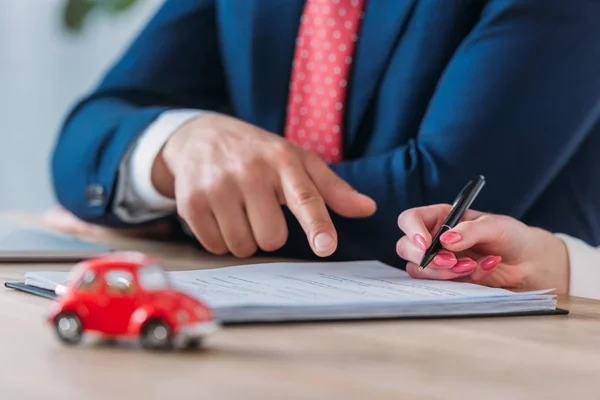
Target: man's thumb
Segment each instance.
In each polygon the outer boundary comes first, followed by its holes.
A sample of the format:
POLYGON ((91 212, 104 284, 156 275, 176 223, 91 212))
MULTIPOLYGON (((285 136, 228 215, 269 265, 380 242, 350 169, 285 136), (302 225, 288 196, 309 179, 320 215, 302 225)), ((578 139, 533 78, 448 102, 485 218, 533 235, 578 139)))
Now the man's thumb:
POLYGON ((328 207, 338 214, 347 217, 352 218, 367 217, 375 213, 377 206, 374 200, 368 196, 358 192, 336 174, 322 162, 316 162, 314 163, 307 163, 307 171, 328 207))

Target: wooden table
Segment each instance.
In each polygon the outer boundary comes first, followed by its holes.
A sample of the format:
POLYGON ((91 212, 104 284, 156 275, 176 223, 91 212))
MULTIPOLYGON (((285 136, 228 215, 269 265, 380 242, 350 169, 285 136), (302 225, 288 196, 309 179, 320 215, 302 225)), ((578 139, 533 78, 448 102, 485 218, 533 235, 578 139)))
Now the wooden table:
MULTIPOLYGON (((43 321, 48 300, 0 288, 0 399, 220 399, 224 398, 269 399, 293 398, 396 399, 494 399, 547 398, 600 399, 600 302, 575 298, 561 298, 560 306, 571 310, 570 316, 336 323, 256 326, 225 328, 207 342, 208 350, 188 353, 153 354, 136 348, 93 345, 68 348, 60 344, 43 321)), ((163 256, 169 269, 202 268, 229 265, 242 262, 229 258, 212 257, 191 248, 136 240, 112 238, 112 244, 122 248, 142 250, 163 256)), ((0 268, 0 281, 21 280, 26 271, 34 269, 66 270, 70 266, 62 264, 2 264, 0 268)))

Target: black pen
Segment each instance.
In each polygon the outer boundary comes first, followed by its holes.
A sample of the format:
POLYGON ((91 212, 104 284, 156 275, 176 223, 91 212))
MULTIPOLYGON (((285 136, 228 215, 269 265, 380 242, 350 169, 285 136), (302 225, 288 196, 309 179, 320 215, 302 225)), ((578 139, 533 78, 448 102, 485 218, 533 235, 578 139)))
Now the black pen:
POLYGON ((443 247, 440 238, 443 233, 455 227, 465 213, 469 208, 485 184, 485 178, 480 175, 468 182, 466 186, 462 190, 457 197, 453 205, 451 212, 433 239, 430 247, 425 253, 419 267, 419 271, 423 270, 434 258, 443 247))

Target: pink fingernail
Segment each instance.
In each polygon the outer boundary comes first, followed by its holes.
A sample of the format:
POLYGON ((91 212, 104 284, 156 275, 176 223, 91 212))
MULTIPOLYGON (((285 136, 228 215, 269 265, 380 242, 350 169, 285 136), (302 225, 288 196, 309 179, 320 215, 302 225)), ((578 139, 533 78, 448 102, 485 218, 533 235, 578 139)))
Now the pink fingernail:
POLYGON ((455 255, 450 253, 441 253, 437 255, 436 255, 433 261, 435 264, 442 265, 453 265, 457 262, 455 255))
POLYGON ((452 269, 453 272, 458 274, 467 273, 472 271, 476 269, 477 265, 478 264, 474 261, 470 260, 462 260, 457 262, 457 263, 452 269))
POLYGON ((425 240, 421 235, 417 234, 416 234, 414 238, 414 242, 423 250, 425 250, 427 249, 427 245, 425 240))
POLYGON ((462 236, 460 233, 453 231, 448 231, 441 235, 440 240, 443 244, 453 244, 458 242, 462 240, 462 236))
POLYGON ((494 268, 501 262, 502 258, 499 256, 492 256, 490 257, 484 261, 483 261, 481 265, 484 270, 488 271, 494 268))

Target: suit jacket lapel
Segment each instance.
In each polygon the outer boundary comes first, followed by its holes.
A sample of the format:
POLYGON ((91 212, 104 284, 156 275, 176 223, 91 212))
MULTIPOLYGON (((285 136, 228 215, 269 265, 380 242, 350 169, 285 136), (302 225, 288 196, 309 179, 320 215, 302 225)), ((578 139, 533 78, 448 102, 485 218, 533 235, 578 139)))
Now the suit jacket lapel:
POLYGON ((347 103, 346 114, 345 145, 346 149, 351 144, 356 136, 360 123, 380 81, 380 77, 389 60, 390 54, 397 42, 401 31, 414 6, 416 0, 395 0, 391 1, 375 0, 367 0, 365 13, 360 32, 354 59, 354 63, 347 103))

